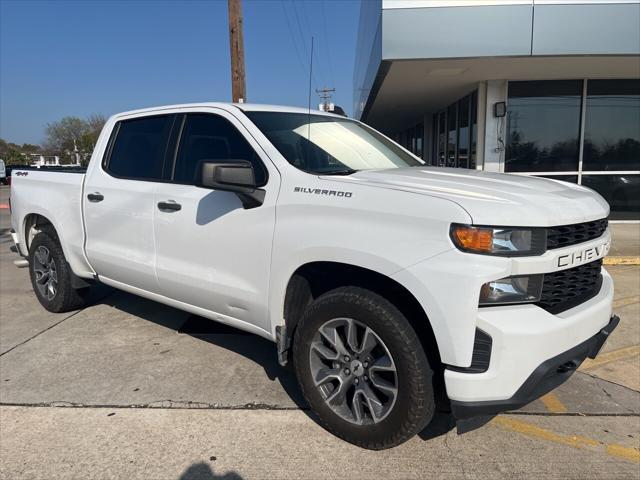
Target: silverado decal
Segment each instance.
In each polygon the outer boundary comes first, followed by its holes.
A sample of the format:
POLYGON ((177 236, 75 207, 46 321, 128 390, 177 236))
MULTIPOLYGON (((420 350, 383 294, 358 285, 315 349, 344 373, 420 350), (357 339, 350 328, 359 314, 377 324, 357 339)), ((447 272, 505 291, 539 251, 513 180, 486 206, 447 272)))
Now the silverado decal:
POLYGON ((352 192, 339 191, 314 188, 302 187, 294 187, 294 192, 311 194, 333 196, 349 198, 352 197, 352 192))
POLYGON ((610 243, 607 242, 601 245, 574 252, 566 255, 562 255, 558 257, 557 264, 558 267, 563 267, 576 265, 588 262, 606 256, 610 248, 610 243))

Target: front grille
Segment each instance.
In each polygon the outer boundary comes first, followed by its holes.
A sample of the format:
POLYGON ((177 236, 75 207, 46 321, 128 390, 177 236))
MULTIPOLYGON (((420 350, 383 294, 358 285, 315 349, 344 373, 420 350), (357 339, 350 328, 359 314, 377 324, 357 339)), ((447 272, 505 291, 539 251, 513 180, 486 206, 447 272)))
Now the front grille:
POLYGON ((588 241, 599 237, 606 231, 609 221, 605 218, 598 220, 577 224, 553 227, 547 228, 547 249, 553 249, 565 247, 588 241))
POLYGON ((602 276, 601 271, 602 263, 602 259, 579 266, 554 273, 545 274, 543 284, 541 300, 535 304, 553 314, 556 314, 574 307, 588 300, 598 294, 600 290, 602 282, 602 276))

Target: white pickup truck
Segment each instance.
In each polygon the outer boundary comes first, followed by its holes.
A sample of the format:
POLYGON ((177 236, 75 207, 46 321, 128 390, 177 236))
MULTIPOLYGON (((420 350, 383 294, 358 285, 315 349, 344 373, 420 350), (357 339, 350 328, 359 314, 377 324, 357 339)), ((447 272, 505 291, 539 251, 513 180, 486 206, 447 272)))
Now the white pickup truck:
POLYGON ((11 192, 13 239, 21 255, 27 257, 35 295, 46 309, 57 312, 79 308, 91 283, 100 282, 274 340, 280 364, 292 362, 304 396, 324 427, 347 441, 371 449, 389 448, 408 439, 431 422, 437 398, 444 398, 459 421, 518 408, 563 383, 587 356, 593 358, 619 320, 612 312, 613 282, 601 265, 610 245, 607 202, 587 188, 554 180, 456 169, 428 168, 422 160, 362 123, 332 114, 273 106, 205 103, 154 108, 115 115, 105 124, 86 172, 16 171, 11 192))

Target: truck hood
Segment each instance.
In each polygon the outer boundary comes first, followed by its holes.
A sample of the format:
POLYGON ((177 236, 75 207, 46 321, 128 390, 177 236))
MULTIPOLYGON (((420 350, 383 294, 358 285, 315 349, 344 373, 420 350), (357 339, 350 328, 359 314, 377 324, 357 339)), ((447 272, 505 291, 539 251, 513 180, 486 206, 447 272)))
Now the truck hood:
POLYGON ((565 182, 537 177, 448 168, 423 167, 360 171, 345 177, 323 177, 339 181, 400 190, 447 199, 456 203, 469 213, 474 224, 482 225, 541 226, 551 226, 573 224, 607 217, 609 213, 609 206, 601 196, 588 188, 565 182))

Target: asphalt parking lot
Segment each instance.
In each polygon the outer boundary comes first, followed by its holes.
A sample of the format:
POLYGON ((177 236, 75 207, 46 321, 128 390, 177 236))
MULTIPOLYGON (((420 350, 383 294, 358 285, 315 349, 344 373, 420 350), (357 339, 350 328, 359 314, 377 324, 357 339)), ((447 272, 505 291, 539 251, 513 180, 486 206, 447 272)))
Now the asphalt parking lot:
POLYGON ((624 265, 607 267, 616 282, 615 310, 623 320, 597 359, 586 363, 564 386, 521 410, 499 416, 478 430, 458 436, 449 417, 440 413, 432 426, 406 444, 381 452, 365 451, 337 439, 318 426, 302 400, 292 374, 278 366, 274 346, 267 341, 122 292, 101 288, 94 290, 90 307, 67 314, 49 314, 39 305, 31 290, 27 270, 13 267, 17 255, 10 250, 9 213, 5 207, 9 189, 0 186, 0 479, 97 478, 157 479, 348 478, 640 478, 640 266, 624 265))

